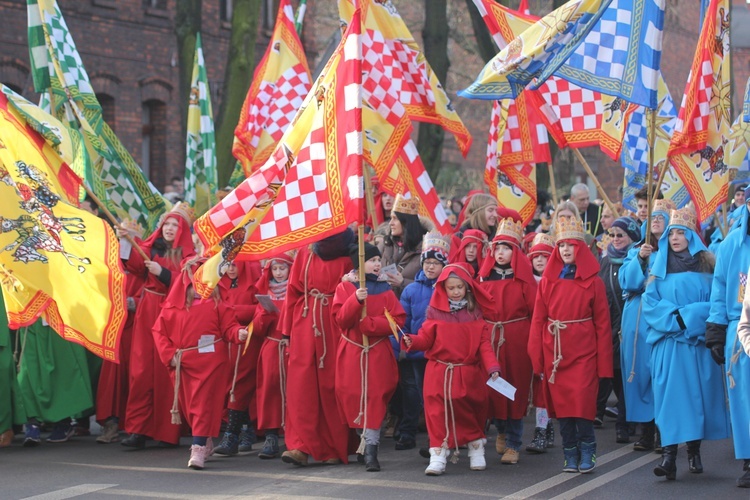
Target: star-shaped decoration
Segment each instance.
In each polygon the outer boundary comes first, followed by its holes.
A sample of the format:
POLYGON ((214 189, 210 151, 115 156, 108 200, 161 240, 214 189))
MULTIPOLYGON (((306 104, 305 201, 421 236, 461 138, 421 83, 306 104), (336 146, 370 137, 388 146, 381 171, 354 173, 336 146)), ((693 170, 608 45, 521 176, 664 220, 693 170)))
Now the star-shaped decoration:
POLYGON ((730 155, 742 148, 745 148, 746 154, 750 149, 750 124, 746 123, 741 120, 730 129, 730 132, 727 143, 730 155))
POLYGON ((538 23, 542 27, 542 31, 535 45, 545 44, 548 39, 553 38, 561 33, 566 27, 569 21, 575 23, 577 19, 581 17, 582 13, 573 18, 571 17, 578 6, 572 2, 568 2, 561 7, 542 18, 538 23))
POLYGON ((729 115, 731 107, 731 86, 730 82, 723 82, 719 79, 717 79, 712 86, 712 93, 710 103, 710 108, 714 113, 715 120, 717 124, 723 123, 728 123, 732 120, 729 115))

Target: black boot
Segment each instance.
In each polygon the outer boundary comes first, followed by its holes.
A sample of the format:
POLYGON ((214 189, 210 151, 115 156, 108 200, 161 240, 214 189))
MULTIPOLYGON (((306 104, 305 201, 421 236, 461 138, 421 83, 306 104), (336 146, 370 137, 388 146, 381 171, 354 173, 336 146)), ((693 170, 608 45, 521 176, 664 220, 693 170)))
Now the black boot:
POLYGON ((367 444, 365 448, 364 456, 365 466, 365 470, 369 472, 373 472, 380 471, 380 465, 377 457, 378 449, 378 445, 373 445, 367 444))
POLYGON ((689 470, 692 473, 703 473, 703 468, 700 453, 701 440, 687 442, 687 447, 689 470))
POLYGON ((133 434, 128 435, 128 437, 121 441, 121 445, 126 447, 138 449, 144 449, 146 444, 146 436, 139 434, 133 434))
POLYGON ((750 488, 750 459, 745 459, 744 462, 743 469, 744 473, 741 477, 736 480, 736 485, 741 488, 750 488))
POLYGON ((649 451, 653 450, 654 446, 655 430, 655 425, 653 421, 641 424, 642 426, 642 435, 633 447, 635 451, 649 451))
POLYGON ((677 444, 665 446, 663 448, 662 459, 661 463, 654 468, 654 475, 661 477, 666 476, 666 479, 671 480, 676 480, 676 464, 677 444))

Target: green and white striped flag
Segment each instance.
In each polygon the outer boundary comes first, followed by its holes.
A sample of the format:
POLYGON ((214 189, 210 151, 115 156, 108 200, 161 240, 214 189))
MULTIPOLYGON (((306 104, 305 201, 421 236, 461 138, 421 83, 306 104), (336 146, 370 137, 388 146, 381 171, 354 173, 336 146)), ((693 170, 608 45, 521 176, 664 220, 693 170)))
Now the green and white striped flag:
POLYGON ((207 74, 202 49, 200 33, 197 33, 196 44, 187 118, 186 164, 184 184, 185 188, 185 201, 195 208, 196 217, 202 215, 216 203, 217 176, 214 125, 207 74))
POLYGON ((40 93, 49 92, 51 114, 71 129, 79 131, 83 137, 91 159, 91 171, 85 173, 84 178, 96 195, 107 203, 108 207, 120 217, 134 220, 147 229, 155 229, 160 216, 167 211, 167 204, 159 192, 146 178, 140 168, 103 119, 101 107, 96 97, 77 49, 55 0, 27 0, 29 44, 35 90, 40 93))

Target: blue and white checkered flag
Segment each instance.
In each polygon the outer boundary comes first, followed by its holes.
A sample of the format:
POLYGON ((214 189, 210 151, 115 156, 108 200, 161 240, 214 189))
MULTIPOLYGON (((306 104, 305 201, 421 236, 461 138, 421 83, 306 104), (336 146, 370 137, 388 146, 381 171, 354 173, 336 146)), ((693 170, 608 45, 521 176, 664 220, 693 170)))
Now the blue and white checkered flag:
POLYGON ((596 24, 566 62, 555 74, 582 87, 608 95, 619 97, 628 102, 655 109, 659 103, 658 90, 664 17, 664 2, 657 0, 613 0, 596 24))

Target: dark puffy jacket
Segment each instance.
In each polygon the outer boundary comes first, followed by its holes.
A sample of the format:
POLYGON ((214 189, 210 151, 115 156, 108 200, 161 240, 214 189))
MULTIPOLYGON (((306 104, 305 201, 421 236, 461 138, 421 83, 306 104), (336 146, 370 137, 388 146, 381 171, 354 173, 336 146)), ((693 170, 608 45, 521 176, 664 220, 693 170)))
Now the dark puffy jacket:
POLYGON ((607 299, 609 306, 613 341, 614 369, 620 368, 620 337, 622 314, 625 299, 624 299, 618 276, 622 263, 613 263, 608 256, 604 256, 601 262, 599 275, 605 285, 607 299))
MULTIPOLYGON (((424 322, 426 317, 426 312, 434 289, 435 279, 427 279, 423 271, 421 269, 415 277, 414 282, 406 286, 401 295, 400 301, 407 315, 404 330, 405 333, 416 335, 424 322)), ((405 353, 405 359, 424 359, 424 354, 422 350, 417 352, 405 353)), ((392 336, 391 340, 397 360, 399 358, 400 347, 392 336)))

